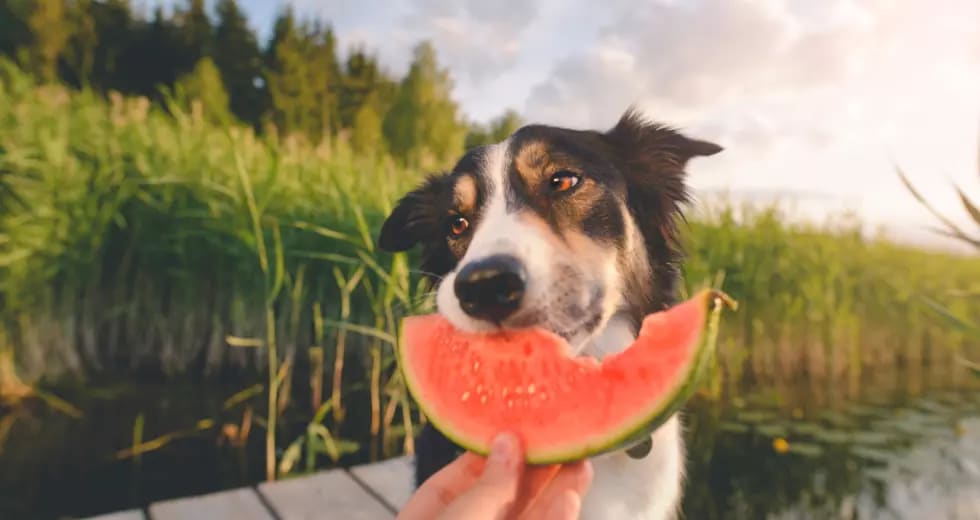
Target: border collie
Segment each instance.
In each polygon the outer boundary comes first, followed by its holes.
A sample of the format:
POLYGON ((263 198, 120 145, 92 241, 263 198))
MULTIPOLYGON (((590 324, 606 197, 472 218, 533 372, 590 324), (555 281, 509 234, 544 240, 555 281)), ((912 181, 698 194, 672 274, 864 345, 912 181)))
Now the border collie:
MULTIPOLYGON (((626 348, 635 338, 643 316, 674 304, 680 254, 676 238, 682 205, 688 201, 685 166, 692 157, 716 155, 723 147, 685 136, 671 128, 647 120, 630 107, 613 128, 603 133, 532 124, 521 128, 501 143, 474 148, 466 153, 450 172, 429 176, 420 186, 403 197, 384 223, 378 243, 386 251, 403 251, 422 244, 422 269, 434 283, 437 309, 459 329, 473 331, 541 326, 565 338, 579 354, 600 358, 626 348)), ((679 418, 675 415, 640 445, 595 457, 593 485, 583 500, 583 519, 665 519, 677 517, 682 492, 685 454, 679 418)), ((415 481, 418 485, 459 455, 459 448, 428 425, 418 438, 415 481)))

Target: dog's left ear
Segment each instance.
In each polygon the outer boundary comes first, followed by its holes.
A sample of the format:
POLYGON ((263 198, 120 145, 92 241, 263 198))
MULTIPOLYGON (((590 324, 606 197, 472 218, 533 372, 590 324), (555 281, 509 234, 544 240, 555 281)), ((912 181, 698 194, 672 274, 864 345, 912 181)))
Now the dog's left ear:
POLYGON ((439 233, 441 222, 439 216, 444 214, 445 210, 441 207, 451 194, 452 187, 448 173, 429 176, 420 186, 403 197, 397 204, 382 226, 378 243, 380 249, 390 252, 405 251, 439 233))
POLYGON ((648 121, 634 109, 630 108, 623 115, 615 126, 605 134, 605 138, 615 147, 628 152, 633 156, 634 161, 643 161, 653 164, 659 163, 664 166, 672 166, 682 170, 690 159, 700 156, 711 156, 722 151, 723 147, 714 143, 688 137, 669 127, 648 121))

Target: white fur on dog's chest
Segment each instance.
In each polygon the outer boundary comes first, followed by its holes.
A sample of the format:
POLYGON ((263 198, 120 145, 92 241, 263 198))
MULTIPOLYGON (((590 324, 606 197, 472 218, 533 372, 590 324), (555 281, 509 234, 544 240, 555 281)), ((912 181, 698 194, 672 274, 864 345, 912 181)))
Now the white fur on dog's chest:
POLYGON ((622 451, 608 454, 592 459, 594 474, 592 486, 584 498, 581 516, 583 520, 665 520, 676 518, 682 489, 684 452, 679 418, 675 415, 655 432, 651 452, 643 459, 633 459, 622 451))
MULTIPOLYGON (((679 509, 684 475, 684 447, 679 416, 675 415, 662 425, 652 436, 652 446, 650 452, 642 459, 633 459, 623 451, 612 452, 592 459, 594 474, 591 488, 583 499, 581 520, 668 520, 676 518, 679 509)), ((635 334, 628 320, 622 317, 614 317, 600 334, 583 349, 582 353, 601 358, 609 354, 621 351, 634 341, 635 334)))

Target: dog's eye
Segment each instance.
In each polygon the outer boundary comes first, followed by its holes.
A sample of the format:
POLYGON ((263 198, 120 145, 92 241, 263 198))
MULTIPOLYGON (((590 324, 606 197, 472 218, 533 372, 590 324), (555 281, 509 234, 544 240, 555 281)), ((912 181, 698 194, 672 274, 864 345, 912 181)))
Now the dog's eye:
POLYGON ((462 235, 468 230, 470 225, 469 220, 462 216, 456 216, 451 218, 450 223, 450 232, 452 236, 457 237, 462 235))
POLYGON ((550 186, 553 191, 558 192, 562 192, 567 191, 577 186, 581 182, 581 177, 574 173, 567 171, 561 171, 552 175, 550 179, 550 186))

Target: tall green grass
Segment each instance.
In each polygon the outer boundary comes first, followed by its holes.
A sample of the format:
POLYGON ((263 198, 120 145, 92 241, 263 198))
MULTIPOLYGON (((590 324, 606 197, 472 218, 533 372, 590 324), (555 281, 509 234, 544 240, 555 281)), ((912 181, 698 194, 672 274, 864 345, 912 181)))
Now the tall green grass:
MULTIPOLYGON (((693 220, 686 236, 689 255, 684 268, 689 283, 723 274, 723 288, 740 301, 740 311, 725 318, 725 334, 719 353, 725 381, 738 383, 747 378, 754 382, 773 383, 801 378, 844 383, 857 390, 864 370, 883 367, 934 368, 941 372, 949 368, 957 355, 979 346, 961 331, 932 316, 921 302, 924 295, 946 294, 953 289, 980 288, 980 262, 978 258, 910 248, 882 240, 865 238, 859 222, 844 216, 831 225, 792 224, 787 214, 773 208, 759 209, 724 205, 709 207, 702 218, 693 220)), ((944 297, 951 309, 966 315, 980 315, 980 302, 944 297)))
MULTIPOLYGON (((39 86, 7 62, 0 62, 0 334, 14 355, 19 374, 29 380, 139 373, 212 377, 266 373, 268 452, 278 445, 276 421, 300 389, 310 395, 307 414, 314 418, 304 435, 291 443, 338 457, 344 445, 338 433, 351 411, 370 417, 371 453, 378 456, 412 448, 412 427, 420 421, 394 369, 392 347, 399 317, 425 308, 428 301, 411 256, 378 253, 373 239, 392 202, 421 179, 422 172, 402 170, 386 157, 355 156, 342 135, 323 143, 207 123, 198 111, 163 110, 144 99, 70 91, 54 86, 39 86), (363 411, 346 394, 365 392, 363 411)), ((862 237, 856 226, 843 221, 834 228, 789 224, 777 210, 742 210, 722 205, 685 227, 687 288, 714 280, 741 303, 739 313, 726 315, 718 365, 708 389, 719 393, 748 381, 776 382, 800 378, 858 387, 865 369, 886 366, 951 368, 954 356, 978 346, 923 311, 915 298, 978 285, 980 260, 917 250, 862 237)), ((980 315, 976 300, 951 299, 942 302, 964 316, 980 315)), ((287 470, 299 459, 297 447, 288 458, 287 470)), ((277 470, 274 457, 266 467, 271 478, 277 470)))

